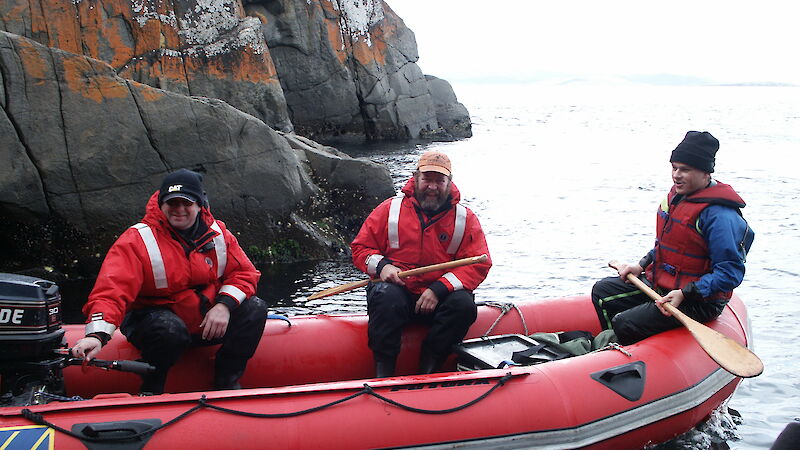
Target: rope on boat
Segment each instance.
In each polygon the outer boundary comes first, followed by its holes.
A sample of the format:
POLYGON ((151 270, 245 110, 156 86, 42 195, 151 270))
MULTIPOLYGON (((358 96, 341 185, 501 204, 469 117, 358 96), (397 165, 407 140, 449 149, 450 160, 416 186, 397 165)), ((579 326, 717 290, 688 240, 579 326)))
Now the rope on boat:
POLYGON ((199 401, 203 407, 204 407, 236 415, 257 418, 283 418, 299 416, 321 410, 358 397, 365 393, 365 389, 362 390, 346 397, 326 404, 300 411, 285 413, 273 413, 275 414, 257 413, 249 412, 230 409, 208 403, 204 395, 199 401))
POLYGON ((495 390, 503 385, 512 378, 511 372, 500 378, 496 384, 486 392, 473 400, 462 405, 448 409, 436 410, 429 410, 408 406, 385 397, 373 391, 369 385, 365 384, 363 390, 367 390, 369 394, 388 403, 408 411, 425 414, 446 414, 462 410, 477 403, 485 398, 495 390))
POLYGON ((93 442, 111 442, 135 440, 147 436, 175 423, 193 413, 203 408, 207 408, 236 415, 257 418, 284 418, 298 416, 318 411, 353 399, 363 395, 370 395, 378 399, 407 411, 424 414, 447 414, 465 409, 481 401, 512 378, 514 376, 509 372, 498 380, 496 384, 475 399, 461 405, 447 409, 433 410, 419 408, 403 404, 375 392, 371 386, 365 383, 362 390, 343 398, 323 405, 294 412, 269 414, 265 413, 256 413, 236 410, 210 404, 204 394, 198 400, 198 404, 167 422, 144 431, 132 435, 96 437, 78 434, 47 421, 40 413, 35 413, 27 408, 21 410, 21 415, 30 421, 38 425, 43 425, 82 441, 93 442))
POLYGON ((494 328, 504 316, 512 308, 516 309, 520 317, 522 324, 524 328, 524 334, 529 335, 528 329, 523 313, 519 307, 515 303, 503 302, 497 302, 487 301, 482 303, 483 305, 498 308, 501 310, 499 315, 494 322, 489 328, 481 337, 488 337, 494 328))
MULTIPOLYGON (((154 433, 157 431, 175 423, 203 407, 203 403, 199 403, 188 410, 165 423, 144 431, 130 435, 96 437, 79 434, 58 426, 48 421, 39 413, 35 413, 27 408, 21 410, 21 415, 32 422, 38 425, 43 425, 70 436, 76 439, 89 442, 110 442, 136 440, 154 433)), ((198 402, 206 401, 204 394, 198 402)))
POLYGON ((237 415, 258 418, 282 418, 298 416, 324 409, 366 394, 408 411, 424 414, 444 414, 459 411, 475 404, 485 398, 512 378, 511 372, 500 378, 496 384, 486 392, 482 394, 478 397, 464 404, 451 408, 439 410, 431 410, 418 408, 400 403, 375 392, 371 386, 365 383, 362 390, 342 399, 331 402, 327 404, 295 412, 285 413, 256 413, 240 411, 209 404, 204 397, 200 400, 204 406, 212 409, 237 415))
POLYGON ((64 396, 43 391, 36 391, 33 396, 39 396, 47 398, 64 402, 68 402, 81 401, 86 400, 80 396, 76 395, 71 397, 64 396))

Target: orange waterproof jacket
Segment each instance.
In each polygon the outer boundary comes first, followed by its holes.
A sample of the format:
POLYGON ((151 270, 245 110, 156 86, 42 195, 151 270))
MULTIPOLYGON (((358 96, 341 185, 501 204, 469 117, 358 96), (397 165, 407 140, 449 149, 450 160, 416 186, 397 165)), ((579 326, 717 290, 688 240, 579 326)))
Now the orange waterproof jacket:
POLYGON ((83 310, 88 319, 86 333, 102 332, 112 336, 128 310, 152 306, 166 306, 182 319, 191 333, 199 333, 199 326, 205 313, 215 302, 227 297, 236 301, 228 305, 237 304, 254 295, 260 275, 234 237, 221 221, 216 221, 206 206, 199 213, 200 218, 208 227, 208 232, 187 255, 159 206, 157 190, 149 199, 143 221, 126 230, 111 247, 103 263, 95 285, 83 310))
MULTIPOLYGON (((373 277, 377 277, 376 269, 385 257, 395 266, 404 270, 485 254, 489 256, 486 240, 477 216, 469 209, 459 203, 460 193, 455 184, 451 184, 451 207, 431 218, 422 213, 414 196, 415 183, 413 176, 402 189, 398 196, 388 199, 375 208, 365 221, 351 246, 353 261, 357 268, 373 277)), ((435 292, 451 292, 461 289, 472 291, 485 279, 491 266, 491 258, 485 262, 456 268, 446 271, 436 271, 403 279, 408 290, 418 295, 436 282, 435 292)))

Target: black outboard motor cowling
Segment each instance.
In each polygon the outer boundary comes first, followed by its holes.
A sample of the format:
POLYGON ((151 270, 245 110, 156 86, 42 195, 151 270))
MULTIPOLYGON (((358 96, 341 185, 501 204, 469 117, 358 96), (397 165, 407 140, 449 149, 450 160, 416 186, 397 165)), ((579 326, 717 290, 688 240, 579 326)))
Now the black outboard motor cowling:
POLYGON ((37 358, 51 355, 53 349, 61 346, 65 332, 61 327, 61 298, 58 287, 54 282, 27 276, 10 274, 0 274, 0 360, 37 358))
POLYGON ((0 404, 37 403, 32 401, 31 391, 47 387, 51 391, 63 391, 61 358, 54 358, 54 350, 66 347, 65 332, 61 327, 61 298, 58 287, 55 283, 34 277, 12 274, 0 273, 0 404))

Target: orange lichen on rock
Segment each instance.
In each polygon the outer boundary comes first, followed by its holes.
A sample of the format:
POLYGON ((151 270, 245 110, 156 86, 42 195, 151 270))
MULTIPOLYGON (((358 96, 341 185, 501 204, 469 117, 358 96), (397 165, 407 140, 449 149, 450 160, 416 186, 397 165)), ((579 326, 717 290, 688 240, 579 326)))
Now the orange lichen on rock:
POLYGON ((243 49, 236 53, 226 53, 207 58, 193 57, 184 57, 186 72, 191 78, 193 73, 201 73, 207 77, 257 83, 270 83, 278 81, 277 72, 269 54, 255 54, 249 49, 243 49))
POLYGON ((353 38, 353 55, 360 64, 365 65, 369 65, 373 63, 381 66, 385 65, 386 43, 382 40, 372 38, 370 46, 366 39, 358 38, 353 38))
POLYGON ((138 90, 144 100, 149 102, 153 102, 161 99, 165 96, 164 92, 160 90, 147 85, 141 84, 137 84, 138 90))
POLYGON ((28 41, 20 38, 17 42, 17 53, 20 59, 28 81, 36 85, 40 85, 44 84, 47 78, 49 59, 49 55, 42 54, 40 50, 28 41))
POLYGON ((133 30, 135 45, 135 54, 141 56, 163 48, 180 48, 180 40, 177 36, 177 32, 172 26, 163 24, 160 20, 149 20, 142 26, 135 22, 131 26, 133 30))
POLYGON ((43 15, 37 15, 37 19, 42 20, 43 23, 30 25, 33 30, 37 29, 47 33, 48 40, 47 45, 51 47, 59 48, 72 53, 83 54, 80 35, 80 25, 76 19, 77 13, 76 8, 71 0, 47 0, 44 4, 40 1, 33 1, 31 7, 36 8, 43 12, 43 15))
MULTIPOLYGON (((105 61, 125 76, 136 79, 136 73, 149 74, 155 79, 167 78, 178 83, 186 83, 187 74, 196 71, 212 78, 240 81, 274 83, 277 79, 277 71, 266 46, 261 50, 245 45, 231 48, 212 56, 204 56, 202 48, 193 53, 181 37, 172 2, 148 2, 140 4, 117 0, 30 0, 30 4, 17 0, 4 0, 18 5, 8 9, 9 18, 4 20, 29 21, 33 34, 43 38, 46 45, 77 54, 81 54, 105 61)), ((241 4, 235 1, 234 9, 241 15, 241 4)), ((346 56, 340 52, 339 57, 342 62, 346 56)), ((341 37, 337 29, 334 35, 341 37)))
MULTIPOLYGON (((27 1, 15 0, 4 0, 2 9, 3 11, 3 21, 5 25, 5 31, 24 29, 29 22, 34 22, 38 25, 43 24, 41 17, 41 11, 34 11, 30 10, 30 5, 27 1), (33 18, 38 16, 38 20, 33 18)), ((37 33, 45 30, 36 30, 37 33)))
MULTIPOLYGON (((104 100, 114 98, 124 98, 130 94, 128 88, 123 79, 111 76, 112 72, 109 66, 109 70, 106 74, 98 73, 97 67, 92 67, 92 61, 82 57, 69 55, 65 55, 60 61, 63 76, 67 86, 70 90, 98 103, 102 103, 104 100)), ((96 64, 103 64, 98 62, 93 62, 96 64)))
POLYGON ((186 86, 186 90, 188 93, 187 76, 186 71, 185 58, 179 54, 173 55, 162 55, 154 64, 145 64, 144 67, 149 70, 152 77, 163 81, 168 80, 172 83, 186 86))
POLYGON ((330 19, 326 19, 325 22, 327 33, 327 37, 331 47, 334 51, 340 63, 344 64, 347 58, 347 52, 345 48, 342 33, 338 21, 330 19))
POLYGON ((93 0, 77 3, 78 16, 81 27, 81 41, 84 49, 82 53, 97 59, 103 59, 114 67, 118 67, 124 64, 134 56, 134 49, 132 45, 132 37, 125 22, 130 22, 130 8, 120 8, 120 2, 111 1, 106 4, 93 0), (110 9, 110 18, 108 9, 110 9))

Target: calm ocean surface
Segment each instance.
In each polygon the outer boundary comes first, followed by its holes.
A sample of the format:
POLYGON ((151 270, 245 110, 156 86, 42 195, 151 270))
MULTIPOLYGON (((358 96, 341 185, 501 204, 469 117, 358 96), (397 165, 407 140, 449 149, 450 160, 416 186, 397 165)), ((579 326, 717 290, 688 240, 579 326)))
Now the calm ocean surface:
MULTIPOLYGON (((714 178, 733 185, 748 204, 743 212, 757 236, 748 259, 745 281, 737 291, 748 307, 755 338, 755 351, 765 363, 765 372, 757 378, 744 381, 729 403, 742 419, 722 414, 700 432, 690 433, 669 444, 669 448, 708 448, 767 449, 789 421, 800 420, 800 355, 791 345, 800 341, 800 270, 792 263, 800 251, 800 175, 797 168, 800 149, 800 87, 643 87, 633 86, 455 85, 456 94, 472 115, 474 138, 452 143, 404 144, 377 144, 371 147, 341 148, 354 156, 367 156, 388 165, 398 186, 407 179, 420 152, 434 148, 449 154, 454 164, 454 179, 467 203, 480 217, 495 262, 489 277, 476 293, 483 300, 508 301, 587 294, 595 280, 613 273, 605 266, 608 260, 637 261, 653 244, 656 205, 671 187, 669 155, 688 130, 708 130, 721 141, 714 178)), ((366 312, 363 290, 315 301, 305 300, 313 292, 362 277, 347 260, 264 268, 261 291, 278 312, 289 314, 366 312)))

